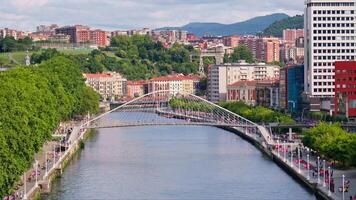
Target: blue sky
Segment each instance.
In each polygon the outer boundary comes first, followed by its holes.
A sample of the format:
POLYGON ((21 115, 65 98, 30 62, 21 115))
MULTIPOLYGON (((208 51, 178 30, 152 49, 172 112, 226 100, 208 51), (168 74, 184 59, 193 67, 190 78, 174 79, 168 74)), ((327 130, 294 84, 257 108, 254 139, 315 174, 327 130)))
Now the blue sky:
POLYGON ((282 12, 290 15, 301 14, 303 10, 303 6, 304 0, 0 0, 0 27, 7 27, 33 31, 36 25, 41 24, 49 24, 56 23, 60 25, 83 24, 98 28, 104 28, 110 30, 147 27, 154 28, 165 26, 179 26, 184 25, 190 22, 209 22, 232 23, 242 21, 254 17, 278 12, 282 12))

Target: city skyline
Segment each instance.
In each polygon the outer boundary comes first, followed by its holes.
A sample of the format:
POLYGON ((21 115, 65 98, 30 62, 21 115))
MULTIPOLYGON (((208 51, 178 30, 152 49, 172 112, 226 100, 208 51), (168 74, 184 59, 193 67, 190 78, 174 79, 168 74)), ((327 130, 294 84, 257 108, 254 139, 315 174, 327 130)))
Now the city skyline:
POLYGON ((243 21, 257 16, 261 16, 274 13, 285 13, 291 15, 302 14, 304 4, 303 0, 292 1, 274 0, 264 0, 263 2, 256 0, 223 0, 218 2, 211 0, 202 1, 200 0, 141 0, 140 2, 132 0, 118 0, 120 1, 108 0, 103 1, 95 0, 86 1, 84 0, 65 0, 61 1, 47 0, 1 0, 0 9, 0 15, 1 27, 8 27, 30 31, 33 31, 38 24, 49 24, 56 23, 60 25, 73 24, 83 24, 108 30, 142 28, 142 27, 157 28, 167 26, 181 26, 191 22, 203 22, 232 23, 243 21), (254 7, 252 12, 250 7, 254 7))

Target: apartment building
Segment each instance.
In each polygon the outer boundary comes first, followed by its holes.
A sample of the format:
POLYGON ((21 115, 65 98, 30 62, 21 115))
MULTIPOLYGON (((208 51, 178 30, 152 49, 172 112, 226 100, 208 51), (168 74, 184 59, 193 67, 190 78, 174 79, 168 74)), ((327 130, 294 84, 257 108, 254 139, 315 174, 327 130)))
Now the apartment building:
POLYGON ((102 30, 98 29, 94 30, 90 30, 90 28, 86 26, 78 25, 74 25, 76 26, 67 26, 59 28, 58 27, 55 31, 56 34, 61 34, 70 36, 70 43, 80 44, 81 43, 88 43, 102 47, 106 46, 108 44, 107 39, 106 32, 102 30))
POLYGON ((231 63, 219 65, 214 65, 209 68, 208 73, 208 100, 215 102, 223 101, 227 99, 227 86, 233 83, 240 81, 256 81, 260 80, 278 78, 279 76, 279 66, 273 65, 269 65, 264 63, 250 64, 243 61, 238 62, 240 63, 231 63))
POLYGON ((306 37, 305 42, 305 68, 304 72, 305 80, 304 86, 306 95, 310 104, 310 110, 315 111, 326 110, 332 112, 334 105, 333 98, 335 94, 335 61, 340 61, 355 60, 356 56, 356 29, 355 25, 356 21, 356 11, 355 0, 307 0, 305 3, 305 33, 306 37))
POLYGON ((192 76, 176 75, 170 75, 166 76, 163 76, 154 78, 150 80, 149 79, 148 88, 148 93, 158 91, 167 90, 171 91, 174 95, 179 93, 188 94, 193 94, 197 91, 196 84, 196 78, 192 76))
POLYGON ((84 78, 86 79, 85 83, 89 86, 93 88, 97 93, 101 95, 101 97, 104 101, 107 100, 111 101, 120 99, 121 98, 126 96, 127 94, 127 80, 124 78, 118 73, 112 72, 107 72, 109 73, 93 74, 83 74, 84 78))

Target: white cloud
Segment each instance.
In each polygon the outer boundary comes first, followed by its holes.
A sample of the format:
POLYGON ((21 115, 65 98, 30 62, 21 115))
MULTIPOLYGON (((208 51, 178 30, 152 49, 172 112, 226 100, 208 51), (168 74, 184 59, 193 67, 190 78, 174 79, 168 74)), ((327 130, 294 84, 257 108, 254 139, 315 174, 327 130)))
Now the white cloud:
POLYGON ((191 22, 209 22, 232 23, 248 19, 257 16, 279 12, 283 12, 292 15, 302 13, 304 2, 303 0, 296 0, 292 1, 286 0, 0 0, 0 2, 5 1, 5 3, 0 3, 0 20, 2 24, 4 18, 1 13, 7 13, 7 22, 0 26, 6 25, 16 28, 34 29, 35 25, 42 24, 57 23, 61 25, 68 24, 84 24, 101 28, 107 28, 114 29, 140 27, 150 27, 154 28, 164 26, 179 26, 191 22), (13 18, 10 23, 9 14, 13 18))
POLYGON ((15 8, 22 9, 31 9, 37 7, 41 7, 47 4, 48 2, 48 0, 8 0, 9 4, 15 8))

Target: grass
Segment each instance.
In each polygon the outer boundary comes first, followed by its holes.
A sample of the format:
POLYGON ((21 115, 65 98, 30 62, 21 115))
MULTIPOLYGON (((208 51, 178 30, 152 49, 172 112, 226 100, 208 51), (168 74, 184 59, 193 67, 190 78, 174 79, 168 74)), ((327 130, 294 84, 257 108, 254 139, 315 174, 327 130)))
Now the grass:
MULTIPOLYGON (((0 53, 0 63, 2 63, 4 65, 8 65, 12 66, 17 64, 15 63, 18 63, 22 65, 26 64, 25 63, 26 52, 24 51, 19 51, 21 52, 2 53, 0 53)), ((32 53, 30 51, 29 53, 30 57, 32 53)))
POLYGON ((68 55, 75 55, 84 54, 88 54, 94 49, 82 48, 76 48, 74 49, 56 49, 60 52, 68 55))

